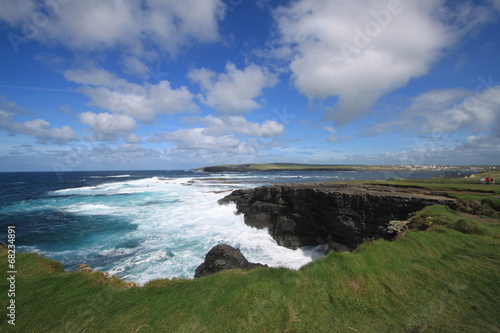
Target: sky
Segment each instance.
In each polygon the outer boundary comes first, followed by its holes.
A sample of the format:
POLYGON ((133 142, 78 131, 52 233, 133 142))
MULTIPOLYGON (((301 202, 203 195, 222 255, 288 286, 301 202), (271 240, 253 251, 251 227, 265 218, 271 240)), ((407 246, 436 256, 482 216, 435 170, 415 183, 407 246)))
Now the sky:
POLYGON ((178 170, 221 164, 287 162, 325 164, 500 164, 500 0, 272 0, 123 0, 2 0, 0 4, 0 171, 155 170, 178 170))

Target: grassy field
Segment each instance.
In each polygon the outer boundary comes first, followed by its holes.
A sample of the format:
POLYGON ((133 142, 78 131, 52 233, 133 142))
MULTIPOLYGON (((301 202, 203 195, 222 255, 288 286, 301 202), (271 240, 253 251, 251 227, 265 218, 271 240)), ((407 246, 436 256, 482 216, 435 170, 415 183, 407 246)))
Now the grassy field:
MULTIPOLYGON (((17 274, 15 287, 16 327, 6 324, 8 282, 4 276, 0 281, 2 318, 0 332, 11 332, 213 332, 500 332, 499 300, 500 292, 500 227, 498 219, 488 219, 489 223, 483 223, 481 218, 467 216, 443 206, 431 206, 417 213, 412 219, 413 231, 409 231, 392 242, 382 240, 366 243, 352 253, 331 253, 299 270, 260 268, 250 272, 230 271, 194 280, 154 280, 144 286, 125 289, 126 283, 118 278, 109 278, 98 272, 64 272, 61 264, 30 253, 17 254, 16 261, 17 274)), ((0 270, 7 273, 7 251, 3 248, 0 252, 0 270)), ((461 184, 447 184, 454 189, 461 184)), ((491 186, 489 190, 497 191, 496 186, 491 186)), ((493 196, 498 192, 486 193, 493 196)))
POLYGON ((391 186, 402 188, 408 188, 410 192, 419 193, 437 194, 457 199, 465 212, 474 213, 478 213, 477 210, 486 209, 491 211, 487 212, 479 213, 485 215, 492 215, 495 217, 500 217, 500 187, 498 183, 491 185, 481 183, 481 178, 492 177, 500 181, 500 172, 490 172, 476 175, 472 178, 429 179, 401 179, 386 181, 362 181, 357 183, 391 186))

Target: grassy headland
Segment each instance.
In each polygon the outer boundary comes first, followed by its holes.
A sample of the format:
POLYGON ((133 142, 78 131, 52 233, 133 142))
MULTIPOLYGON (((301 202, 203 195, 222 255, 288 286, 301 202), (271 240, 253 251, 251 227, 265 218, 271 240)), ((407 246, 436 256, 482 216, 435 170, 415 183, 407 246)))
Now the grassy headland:
MULTIPOLYGON (((498 315, 500 288, 500 227, 497 214, 487 219, 462 213, 443 206, 431 206, 417 213, 412 219, 413 229, 391 242, 380 240, 364 244, 352 253, 331 253, 299 270, 260 268, 249 272, 229 271, 194 280, 154 280, 141 287, 126 288, 126 283, 118 278, 109 278, 98 272, 64 272, 61 264, 30 253, 16 254, 16 326, 8 325, 3 313, 2 330, 13 332, 306 332, 500 332, 500 319, 498 315)), ((481 196, 480 200, 464 198, 463 202, 475 202, 482 205, 482 200, 493 199, 499 195, 500 186, 467 184, 466 180, 444 181, 408 183, 404 181, 392 182, 392 186, 407 186, 410 191, 447 191, 452 195, 458 191, 481 196)), ((7 251, 3 248, 0 252, 0 270, 5 273, 10 270, 7 265, 7 251)), ((6 312, 8 301, 5 294, 0 301, 0 307, 6 312)), ((0 281, 1 290, 9 290, 8 281, 4 277, 0 281)))
POLYGON ((202 168, 204 172, 240 172, 263 171, 354 171, 358 168, 363 167, 360 165, 319 165, 307 164, 285 163, 266 163, 264 164, 247 164, 225 165, 210 166, 202 168))
POLYGON ((345 164, 347 165, 337 164, 330 165, 312 164, 284 163, 258 163, 254 164, 236 164, 220 165, 203 167, 200 170, 207 172, 240 172, 263 171, 453 171, 476 170, 482 170, 485 168, 481 166, 430 166, 394 165, 355 165, 345 164))

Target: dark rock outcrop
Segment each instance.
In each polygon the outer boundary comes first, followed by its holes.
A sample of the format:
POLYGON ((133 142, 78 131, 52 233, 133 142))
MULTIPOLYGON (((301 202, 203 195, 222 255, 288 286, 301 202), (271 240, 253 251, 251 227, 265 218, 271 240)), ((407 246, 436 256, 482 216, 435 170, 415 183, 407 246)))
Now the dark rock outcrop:
POLYGON ((239 249, 236 249, 228 245, 217 245, 208 252, 203 263, 196 268, 194 278, 210 275, 220 271, 234 269, 238 269, 247 271, 259 267, 267 267, 269 266, 257 263, 250 263, 243 255, 239 249))
POLYGON ((353 250, 363 242, 381 238, 390 240, 396 236, 393 229, 389 228, 391 220, 407 220, 409 215, 427 206, 437 204, 453 205, 455 200, 444 197, 410 193, 409 190, 384 186, 370 186, 340 183, 316 183, 312 184, 294 184, 267 186, 244 190, 237 190, 219 201, 220 204, 236 202, 237 212, 243 214, 247 225, 258 228, 268 228, 269 232, 280 245, 293 249, 304 246, 323 244, 328 245, 328 250, 344 251, 353 250))

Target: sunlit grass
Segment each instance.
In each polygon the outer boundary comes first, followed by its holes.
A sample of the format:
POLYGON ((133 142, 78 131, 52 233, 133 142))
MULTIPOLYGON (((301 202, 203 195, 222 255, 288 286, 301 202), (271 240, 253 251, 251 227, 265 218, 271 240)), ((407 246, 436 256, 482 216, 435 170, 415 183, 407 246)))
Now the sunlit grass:
MULTIPOLYGON (((125 283, 119 279, 105 278, 100 272, 86 273, 82 272, 64 273, 60 264, 29 253, 17 254, 18 268, 16 302, 17 307, 16 330, 22 332, 193 332, 349 332, 353 329, 362 332, 405 332, 425 326, 431 331, 454 332, 486 332, 498 330, 500 324, 497 298, 500 292, 500 282, 497 228, 489 225, 480 225, 482 233, 453 230, 454 224, 463 218, 447 208, 440 206, 420 211, 417 216, 432 216, 435 223, 429 231, 409 232, 392 242, 381 240, 364 244, 352 253, 331 253, 297 271, 282 269, 259 269, 249 272, 229 271, 194 280, 155 280, 140 288, 124 289, 125 283)), ((6 250, 1 250, 1 270, 6 271, 6 250)), ((6 300, 3 296, 0 306, 5 309, 6 300)), ((5 291, 6 283, 3 279, 0 284, 5 291)))

